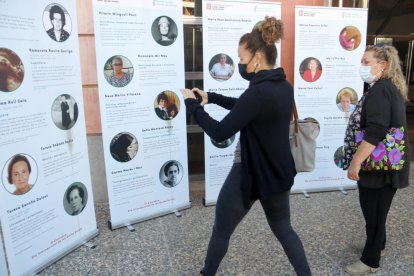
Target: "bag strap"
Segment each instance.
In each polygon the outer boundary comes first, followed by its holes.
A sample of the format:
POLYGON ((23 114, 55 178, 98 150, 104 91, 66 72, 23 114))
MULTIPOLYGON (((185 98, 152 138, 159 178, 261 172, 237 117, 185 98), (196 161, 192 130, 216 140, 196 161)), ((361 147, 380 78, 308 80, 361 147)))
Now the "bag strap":
POLYGON ((298 114, 296 105, 294 99, 293 101, 292 112, 293 116, 294 126, 294 136, 295 146, 298 147, 297 135, 298 133, 298 114))

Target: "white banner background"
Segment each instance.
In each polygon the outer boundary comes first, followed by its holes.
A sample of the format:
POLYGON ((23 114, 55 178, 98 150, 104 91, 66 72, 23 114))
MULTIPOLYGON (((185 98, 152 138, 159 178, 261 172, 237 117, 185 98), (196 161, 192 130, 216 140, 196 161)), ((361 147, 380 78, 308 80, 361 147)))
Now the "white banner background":
POLYGON ((318 7, 296 6, 295 14, 295 98, 300 118, 312 117, 319 121, 322 129, 317 140, 316 161, 316 169, 312 172, 298 174, 295 179, 295 183, 291 191, 295 192, 333 190, 356 187, 355 182, 346 178, 346 171, 342 171, 343 140, 349 116, 352 111, 346 112, 342 111, 338 97, 340 92, 347 90, 352 92, 351 104, 355 105, 358 99, 363 95, 363 83, 358 74, 361 59, 366 45, 367 9, 318 7), (312 80, 304 71, 310 58, 315 58, 321 66, 321 74, 312 80), (340 39, 341 33, 345 37, 340 39), (343 33, 344 28, 348 33, 343 33))
POLYGON ((3 243, 1 239, 0 240, 0 275, 8 275, 8 271, 6 261, 4 252, 3 247, 3 243))
MULTIPOLYGON (((266 15, 281 19, 281 4, 263 1, 221 1, 207 0, 203 2, 203 54, 204 90, 210 92, 214 92, 228 96, 238 97, 248 88, 248 82, 241 77, 238 71, 238 64, 239 60, 237 51, 239 40, 243 34, 250 32, 256 24, 262 21, 266 15), (209 72, 213 69, 214 64, 218 62, 221 54, 225 54, 227 58, 226 62, 230 65, 231 77, 226 80, 221 79, 209 72)), ((205 135, 205 205, 212 205, 216 203, 219 192, 229 172, 233 163, 234 153, 235 147, 239 139, 239 133, 238 133, 228 141, 214 145, 209 136, 205 135)), ((221 120, 229 112, 215 104, 205 106, 206 111, 217 120, 221 120)), ((278 58, 276 62, 276 67, 280 67, 280 43, 276 44, 278 51, 278 58)))
POLYGON ((180 0, 146 1, 121 0, 114 3, 107 3, 100 1, 93 1, 94 9, 95 33, 102 130, 112 229, 175 211, 190 206, 189 195, 185 106, 179 89, 184 88, 184 63, 183 40, 182 4, 180 0), (118 87, 112 86, 110 76, 115 68, 115 56, 121 57, 125 74, 129 74, 130 80, 118 87), (169 108, 177 107, 178 113, 165 115, 162 110, 157 112, 159 94, 166 94, 169 108), (171 166, 177 173, 175 183, 171 185, 167 184, 168 178, 165 173, 169 167, 168 161, 176 161, 177 165, 171 166), (169 40, 160 41, 160 24, 167 24, 171 35, 169 40), (124 158, 125 150, 120 143, 126 136, 134 149, 124 158))
POLYGON ((0 191, 0 217, 9 267, 11 275, 18 275, 35 273, 54 260, 62 256, 89 239, 98 233, 95 216, 91 181, 90 176, 80 71, 76 11, 75 1, 56 1, 52 4, 48 1, 20 1, 2 0, 0 4, 0 60, 8 60, 6 68, 1 66, 7 76, 7 85, 0 83, 0 162, 2 169, 2 187, 0 191), (63 24, 64 34, 60 43, 52 38, 54 34, 52 22, 49 17, 49 11, 52 6, 58 6, 64 13, 63 19, 57 12, 53 22, 56 26, 63 24), (27 183, 34 186, 22 195, 15 195, 15 187, 21 186, 27 189, 27 183), (31 171, 25 161, 11 163, 11 159, 20 155, 30 163, 31 171), (79 188, 71 192, 75 184, 79 188), (12 172, 9 177, 9 166, 12 172), (73 200, 72 205, 68 200, 73 200))

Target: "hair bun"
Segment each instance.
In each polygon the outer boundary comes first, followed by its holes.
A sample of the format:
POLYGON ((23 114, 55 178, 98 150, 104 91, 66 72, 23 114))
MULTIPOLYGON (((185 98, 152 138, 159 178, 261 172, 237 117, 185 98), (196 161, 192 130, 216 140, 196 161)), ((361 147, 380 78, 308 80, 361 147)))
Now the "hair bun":
POLYGON ((272 17, 266 16, 264 21, 260 24, 259 29, 260 33, 261 31, 263 41, 268 45, 272 45, 282 39, 284 34, 284 29, 282 21, 275 18, 276 17, 270 16, 272 17))

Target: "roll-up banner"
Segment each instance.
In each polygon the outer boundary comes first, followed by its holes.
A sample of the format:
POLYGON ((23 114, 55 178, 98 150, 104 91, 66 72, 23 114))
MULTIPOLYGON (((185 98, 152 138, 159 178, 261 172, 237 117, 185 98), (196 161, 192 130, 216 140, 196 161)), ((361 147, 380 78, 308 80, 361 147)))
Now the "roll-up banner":
POLYGON ((0 240, 0 275, 6 275, 8 274, 7 265, 3 248, 3 243, 1 239, 0 240))
POLYGON ((145 1, 123 0, 108 2, 95 0, 93 4, 94 8, 94 20, 102 130, 108 193, 110 208, 110 225, 112 229, 179 210, 190 206, 189 195, 185 106, 180 90, 184 85, 184 66, 182 4, 181 0, 145 1))
POLYGON ((0 212, 2 231, 10 274, 18 275, 35 273, 50 263, 66 254, 98 233, 95 216, 87 144, 80 70, 76 12, 76 1, 23 1, 1 0, 0 5, 0 160, 1 167, 0 212))
POLYGON ((296 177, 292 192, 322 191, 355 188, 355 182, 347 179, 346 174, 342 167, 344 136, 349 117, 363 93, 363 83, 358 74, 361 59, 366 45, 367 9, 347 8, 318 7, 296 6, 295 11, 295 80, 294 84, 296 104, 300 118, 312 117, 320 123, 321 129, 317 142, 316 157, 316 167, 313 172, 299 173, 296 177))
MULTIPOLYGON (((266 16, 274 16, 279 20, 281 17, 281 4, 267 1, 223 1, 207 0, 202 2, 203 22, 203 39, 204 87, 205 91, 218 93, 232 97, 239 97, 247 88, 249 83, 241 77, 238 71, 238 45, 240 37, 244 34, 250 32, 253 28, 257 27, 266 16)), ((205 205, 216 205, 218 194, 230 170, 233 163, 235 148, 239 139, 239 132, 225 141, 215 141, 205 134, 205 205)), ((214 104, 209 104, 205 106, 206 111, 215 119, 220 121, 229 111, 214 104)), ((276 67, 280 67, 280 43, 277 43, 278 53, 278 59, 276 62, 276 67)))

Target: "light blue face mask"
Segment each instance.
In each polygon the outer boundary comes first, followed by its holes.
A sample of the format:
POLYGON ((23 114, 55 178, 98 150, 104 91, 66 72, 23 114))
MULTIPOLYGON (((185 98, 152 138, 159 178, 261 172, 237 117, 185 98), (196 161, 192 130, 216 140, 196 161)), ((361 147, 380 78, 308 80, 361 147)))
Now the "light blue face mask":
MULTIPOLYGON (((374 75, 374 74, 371 73, 371 66, 367 66, 361 65, 359 69, 359 74, 362 80, 366 83, 370 84, 374 82, 376 77, 378 73, 374 75)), ((374 65, 374 66, 378 65, 378 63, 374 65)))

